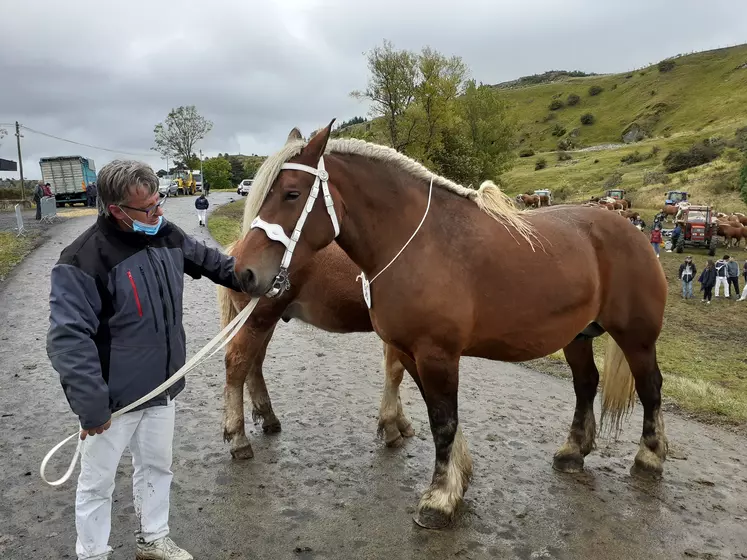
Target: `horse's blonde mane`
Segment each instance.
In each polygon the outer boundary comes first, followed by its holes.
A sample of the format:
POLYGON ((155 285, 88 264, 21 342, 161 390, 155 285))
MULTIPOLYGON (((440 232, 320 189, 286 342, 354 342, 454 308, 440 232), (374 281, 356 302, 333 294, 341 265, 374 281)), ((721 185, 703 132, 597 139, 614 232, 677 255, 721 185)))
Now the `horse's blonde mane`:
MULTIPOLYGON (((491 181, 484 181, 477 190, 463 186, 432 172, 419 162, 387 146, 366 142, 361 139, 329 139, 324 153, 348 154, 361 156, 396 165, 402 170, 417 178, 430 183, 433 178, 433 184, 473 201, 484 212, 502 224, 513 235, 509 227, 514 229, 533 247, 531 238, 535 236, 533 227, 526 221, 523 214, 514 205, 511 199, 496 185, 491 181)), ((265 160, 256 175, 245 205, 243 224, 243 233, 248 232, 251 223, 258 214, 260 208, 281 170, 283 164, 301 152, 307 142, 300 140, 290 140, 285 146, 265 160)))

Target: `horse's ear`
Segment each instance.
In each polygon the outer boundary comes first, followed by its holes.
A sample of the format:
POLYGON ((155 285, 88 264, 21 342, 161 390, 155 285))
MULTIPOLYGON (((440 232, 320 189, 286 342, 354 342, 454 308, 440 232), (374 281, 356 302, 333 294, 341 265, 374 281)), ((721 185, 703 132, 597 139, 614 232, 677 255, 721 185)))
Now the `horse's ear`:
POLYGON ((297 127, 294 127, 290 132, 287 138, 286 144, 287 143, 297 140, 304 140, 300 131, 297 127))
POLYGON ((332 119, 332 121, 324 128, 316 132, 303 150, 302 154, 311 158, 315 161, 318 161, 324 153, 331 132, 332 126, 336 119, 332 119))

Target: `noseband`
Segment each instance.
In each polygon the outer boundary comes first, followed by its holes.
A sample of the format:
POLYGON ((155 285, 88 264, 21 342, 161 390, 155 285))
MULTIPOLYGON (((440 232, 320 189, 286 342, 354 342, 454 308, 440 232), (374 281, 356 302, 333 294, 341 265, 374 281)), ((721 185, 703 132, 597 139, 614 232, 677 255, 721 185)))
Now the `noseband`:
POLYGON ((281 242, 286 248, 281 263, 280 269, 270 289, 265 295, 270 298, 277 297, 290 287, 289 275, 288 271, 295 248, 306 220, 313 207, 319 193, 320 185, 323 193, 326 208, 332 222, 334 230, 334 239, 340 234, 339 222, 334 207, 334 203, 329 191, 328 182, 329 175, 324 166, 323 157, 320 157, 317 168, 297 163, 286 163, 282 165, 281 170, 294 170, 303 171, 316 176, 306 202, 299 218, 290 237, 286 235, 284 229, 281 225, 268 223, 257 216, 250 225, 250 229, 257 228, 262 229, 271 240, 281 242))

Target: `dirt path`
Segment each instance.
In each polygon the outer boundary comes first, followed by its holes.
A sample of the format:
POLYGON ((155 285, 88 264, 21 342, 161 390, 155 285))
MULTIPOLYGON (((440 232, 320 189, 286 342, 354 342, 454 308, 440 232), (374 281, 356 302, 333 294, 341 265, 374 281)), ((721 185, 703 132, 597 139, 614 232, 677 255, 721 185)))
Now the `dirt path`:
MULTIPOLYGON (((247 462, 233 462, 221 437, 222 359, 216 358, 188 377, 186 389, 178 399, 171 523, 173 537, 200 559, 422 559, 545 558, 582 559, 747 558, 747 439, 668 414, 665 418, 672 450, 661 483, 642 482, 629 476, 640 430, 640 405, 618 444, 599 441, 599 449, 588 458, 585 475, 560 475, 551 469, 551 455, 564 440, 573 410, 572 383, 513 365, 473 359, 463 359, 459 415, 475 462, 474 479, 455 527, 443 532, 423 531, 411 521, 414 508, 431 475, 434 453, 423 402, 409 378, 403 384, 403 401, 419 435, 400 450, 388 450, 374 437, 382 379, 380 342, 374 335, 331 335, 294 322, 279 325, 269 349, 265 372, 274 407, 284 427, 278 436, 251 435, 256 458, 247 462)), ((47 450, 77 427, 45 354, 49 271, 63 246, 94 220, 83 217, 60 224, 53 238, 22 262, 13 282, 0 296, 0 308, 8 312, 0 327, 0 559, 74 558, 74 479, 59 488, 46 487, 38 475, 39 463, 47 450)), ((219 324, 214 287, 209 281, 185 279, 185 326, 191 355, 218 332, 219 324)), ((129 479, 132 470, 127 455, 122 461, 115 496, 111 542, 117 559, 133 559, 134 517, 129 479)), ((197 229, 191 197, 169 201, 167 216, 203 239, 209 235, 197 229)), ((59 456, 53 476, 61 472, 73 449, 68 446, 59 456)), ((213 193, 211 203, 226 202, 237 195, 213 193)))

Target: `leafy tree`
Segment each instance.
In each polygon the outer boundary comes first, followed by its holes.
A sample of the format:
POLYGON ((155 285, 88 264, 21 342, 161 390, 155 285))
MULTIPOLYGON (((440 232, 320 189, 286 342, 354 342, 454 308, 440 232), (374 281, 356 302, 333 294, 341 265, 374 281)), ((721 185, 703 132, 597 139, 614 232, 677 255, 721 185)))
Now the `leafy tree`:
POLYGON ((244 178, 253 179, 259 169, 265 158, 258 156, 249 156, 243 163, 244 178))
POLYGON ((155 146, 152 148, 164 157, 178 158, 185 164, 191 164, 191 158, 195 158, 194 149, 198 141, 204 138, 212 128, 213 124, 198 113, 194 105, 179 107, 170 111, 165 121, 156 125, 154 129, 155 139, 155 146))
POLYGON ((387 133, 389 144, 399 151, 403 151, 411 142, 414 123, 407 117, 406 113, 415 99, 417 88, 417 58, 414 53, 404 50, 396 51, 391 42, 385 40, 383 46, 375 48, 366 55, 370 74, 367 90, 350 92, 352 97, 371 101, 370 115, 375 118, 379 117, 383 119, 387 133))
POLYGON ((233 185, 231 174, 231 164, 226 159, 219 157, 209 158, 203 161, 204 180, 210 183, 211 189, 230 189, 233 185))
POLYGON ((472 148, 479 163, 479 177, 483 179, 494 179, 501 173, 509 168, 513 160, 513 154, 512 150, 516 124, 514 119, 509 113, 508 106, 497 90, 485 85, 477 86, 474 80, 469 80, 464 94, 460 99, 460 111, 468 137, 471 139, 472 148))

